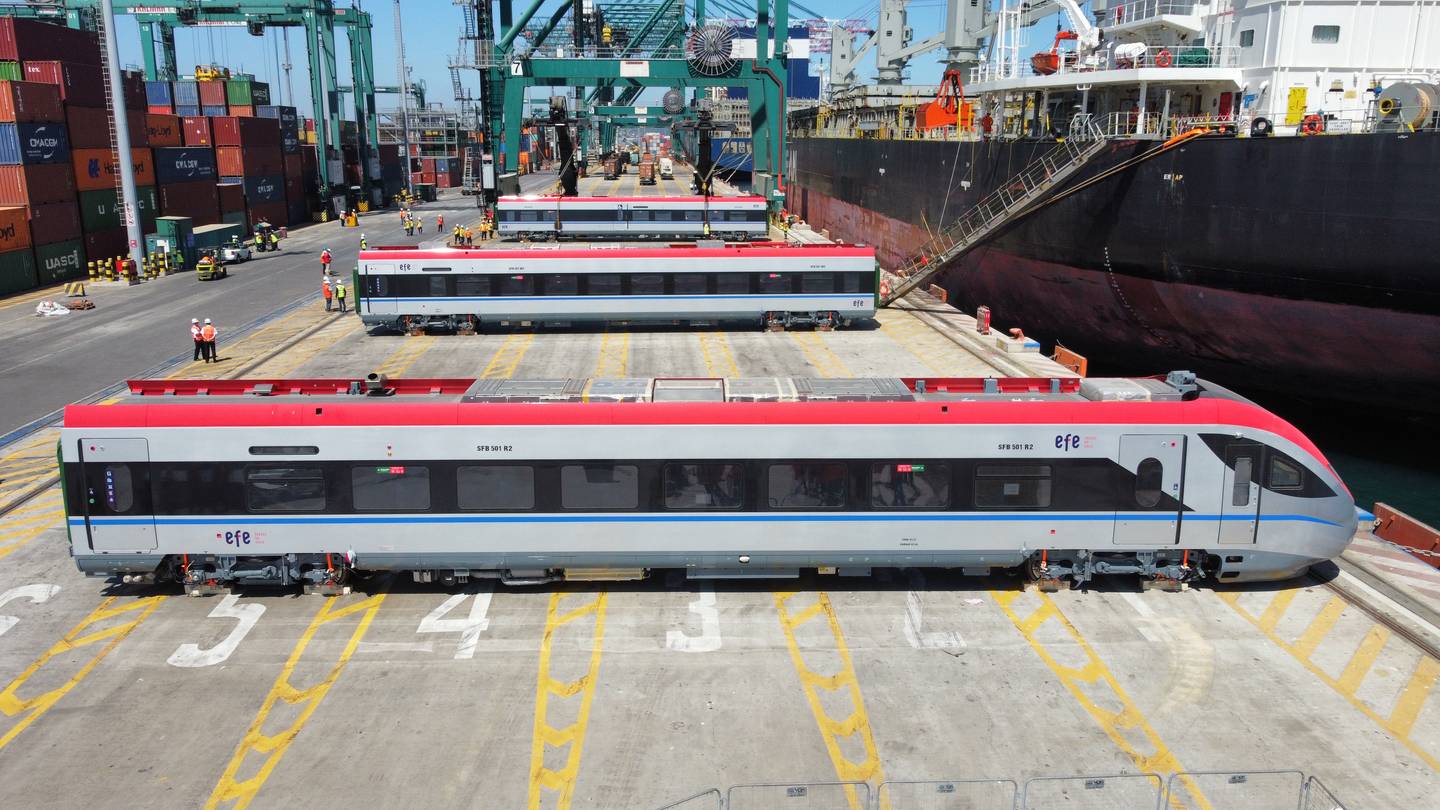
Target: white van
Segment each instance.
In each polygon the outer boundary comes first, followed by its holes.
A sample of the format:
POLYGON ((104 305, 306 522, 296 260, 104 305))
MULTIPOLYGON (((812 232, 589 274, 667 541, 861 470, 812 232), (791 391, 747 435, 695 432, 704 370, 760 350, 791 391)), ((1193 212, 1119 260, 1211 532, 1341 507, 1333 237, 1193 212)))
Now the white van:
POLYGON ((673 179, 674 175, 673 166, 673 160, 668 157, 661 157, 659 160, 659 170, 661 179, 673 179))

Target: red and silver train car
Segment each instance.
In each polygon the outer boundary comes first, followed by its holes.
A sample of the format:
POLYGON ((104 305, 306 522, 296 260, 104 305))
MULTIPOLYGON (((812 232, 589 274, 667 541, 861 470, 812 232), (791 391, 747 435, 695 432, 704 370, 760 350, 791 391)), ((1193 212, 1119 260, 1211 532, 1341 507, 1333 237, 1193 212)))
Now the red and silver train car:
POLYGON ((695 577, 794 576, 804 568, 862 574, 877 566, 961 568, 969 574, 1016 568, 1050 583, 1129 573, 1173 583, 1206 578, 1234 582, 1289 578, 1343 551, 1357 527, 1353 498, 1317 448, 1294 427, 1256 405, 1180 372, 1166 379, 860 380, 384 380, 141 381, 117 404, 69 406, 59 445, 73 558, 83 572, 138 581, 182 581, 196 589, 231 583, 339 585, 352 573, 397 571, 446 582, 478 577, 530 583, 581 575, 641 576, 655 568, 685 569, 695 577))
POLYGON ((766 200, 761 196, 708 197, 596 197, 506 196, 499 199, 496 211, 497 232, 502 238, 547 239, 553 238, 590 239, 608 238, 639 239, 678 239, 715 238, 739 241, 768 239, 769 228, 766 200))
POLYGON ((874 315, 879 274, 874 248, 858 246, 746 243, 707 247, 684 245, 597 248, 455 249, 378 248, 361 252, 355 284, 357 311, 364 323, 408 330, 430 326, 476 330, 486 323, 526 321, 683 321, 750 320, 779 328, 804 322, 830 328, 874 315))

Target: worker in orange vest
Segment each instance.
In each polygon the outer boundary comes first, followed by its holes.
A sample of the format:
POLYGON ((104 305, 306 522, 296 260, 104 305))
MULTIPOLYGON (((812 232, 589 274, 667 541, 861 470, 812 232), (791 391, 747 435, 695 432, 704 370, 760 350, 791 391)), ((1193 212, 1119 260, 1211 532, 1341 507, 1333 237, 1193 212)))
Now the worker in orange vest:
POLYGON ((331 277, 327 275, 323 278, 322 285, 322 298, 323 296, 326 312, 331 311, 332 307, 333 290, 331 284, 331 277))
POLYGON ((206 363, 214 362, 218 362, 216 341, 218 336, 218 331, 209 318, 206 318, 200 332, 202 341, 204 345, 202 353, 206 363))
POLYGON ((200 361, 205 352, 202 337, 202 328, 199 320, 192 318, 190 331, 194 345, 194 352, 193 361, 200 361))

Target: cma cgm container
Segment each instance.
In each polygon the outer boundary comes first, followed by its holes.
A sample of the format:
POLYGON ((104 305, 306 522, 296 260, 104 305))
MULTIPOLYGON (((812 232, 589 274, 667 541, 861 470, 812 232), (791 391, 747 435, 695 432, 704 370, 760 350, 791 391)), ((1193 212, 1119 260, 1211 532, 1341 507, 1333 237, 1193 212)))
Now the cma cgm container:
POLYGON ((213 149, 187 146, 183 147, 157 148, 153 150, 155 178, 160 185, 179 183, 186 183, 205 180, 212 186, 218 176, 216 169, 213 149))
POLYGON ((77 237, 81 232, 81 222, 77 205, 72 202, 42 204, 30 207, 30 226, 32 234, 32 242, 36 245, 50 244, 77 237))
POLYGON ((101 52, 98 39, 95 33, 34 20, 3 17, 0 21, 0 60, 15 61, 48 60, 62 60, 91 65, 101 65, 101 52))
POLYGON ((40 165, 20 165, 0 166, 0 205, 38 205, 55 202, 74 202, 76 190, 71 166, 67 164, 44 164, 40 165))
POLYGON ((159 188, 160 212, 165 216, 179 216, 190 217, 196 225, 214 224, 219 222, 218 200, 217 186, 212 179, 175 184, 162 184, 159 188))
MULTIPOLYGON (((113 188, 79 192, 79 214, 83 232, 94 232, 123 227, 123 210, 118 189, 113 188)), ((143 231, 149 231, 160 211, 156 186, 137 186, 137 214, 143 231)))
POLYGON ((56 123, 64 121, 64 111, 57 86, 35 82, 2 81, 0 85, 0 121, 26 123, 56 123))
POLYGON ((28 247, 0 253, 0 296, 32 289, 38 286, 38 281, 32 248, 28 247))
POLYGON ((6 252, 32 246, 32 236, 28 221, 29 215, 29 208, 21 206, 0 207, 0 252, 6 252))
POLYGON ((151 147, 176 147, 183 146, 182 119, 177 116, 165 114, 151 114, 145 116, 146 123, 147 145, 151 147))
POLYGON ((214 144, 210 118, 198 115, 181 117, 182 137, 183 145, 188 147, 213 146, 214 144))
MULTIPOLYGON (((120 168, 111 150, 103 148, 75 149, 72 160, 76 189, 80 191, 90 191, 115 187, 119 178, 120 168)), ((131 160, 136 184, 143 186, 154 185, 156 181, 155 169, 152 159, 152 150, 140 148, 131 150, 131 160)))
POLYGON ((63 103, 91 107, 103 107, 105 103, 104 91, 101 68, 97 66, 58 61, 28 61, 23 63, 24 81, 56 85, 63 103))
MULTIPOLYGON (((106 109, 65 105, 66 123, 72 148, 103 147, 110 148, 110 132, 111 112, 106 109)), ((132 148, 148 145, 148 137, 145 114, 138 112, 127 112, 127 126, 130 136, 132 148)))
POLYGON ((36 164, 70 162, 70 146, 65 126, 61 124, 26 124, 0 123, 0 164, 36 164))
POLYGON ((276 147, 280 145, 278 120, 266 118, 244 118, 229 116, 222 116, 211 119, 214 142, 217 146, 276 147))
POLYGON ((40 286, 44 286, 85 277, 87 272, 83 238, 76 237, 68 240, 34 247, 38 281, 40 286))
POLYGON ((215 150, 217 169, 221 176, 251 176, 284 174, 284 165, 281 151, 276 147, 251 147, 217 146, 215 150))

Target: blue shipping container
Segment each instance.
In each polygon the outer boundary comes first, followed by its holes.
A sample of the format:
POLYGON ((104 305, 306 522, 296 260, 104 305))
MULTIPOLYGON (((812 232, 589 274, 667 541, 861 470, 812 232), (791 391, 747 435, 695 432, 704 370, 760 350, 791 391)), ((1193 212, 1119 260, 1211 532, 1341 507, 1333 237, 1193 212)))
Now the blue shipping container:
POLYGON ((174 104, 171 83, 167 81, 148 81, 145 83, 147 104, 170 106, 174 104))
POLYGON ((288 128, 298 132, 298 114, 296 108, 291 106, 269 105, 260 105, 255 107, 255 113, 256 117, 279 119, 282 132, 288 128))
POLYGON ((173 95, 173 102, 177 107, 182 105, 187 106, 199 107, 200 103, 198 87, 198 83, 194 81, 177 81, 172 83, 173 95))
POLYGON ((176 184, 202 180, 213 180, 218 176, 213 149, 206 147, 168 147, 153 149, 156 180, 162 185, 176 184))
POLYGON ((70 149, 66 127, 62 124, 19 124, 5 123, 0 125, 0 164, 10 165, 27 164, 69 163, 70 149))
POLYGON ((197 117, 201 115, 201 108, 198 106, 184 105, 175 105, 175 115, 187 117, 197 117))
POLYGON ((292 132, 288 133, 282 131, 281 138, 281 148, 283 153, 290 154, 299 152, 301 143, 297 134, 292 132))
POLYGON ((285 202, 284 178, 280 175, 265 175, 263 176, 253 176, 244 178, 244 185, 247 202, 252 204, 259 203, 285 202))
POLYGON ((201 108, 202 115, 216 117, 223 117, 228 115, 228 108, 223 105, 208 105, 201 108))

